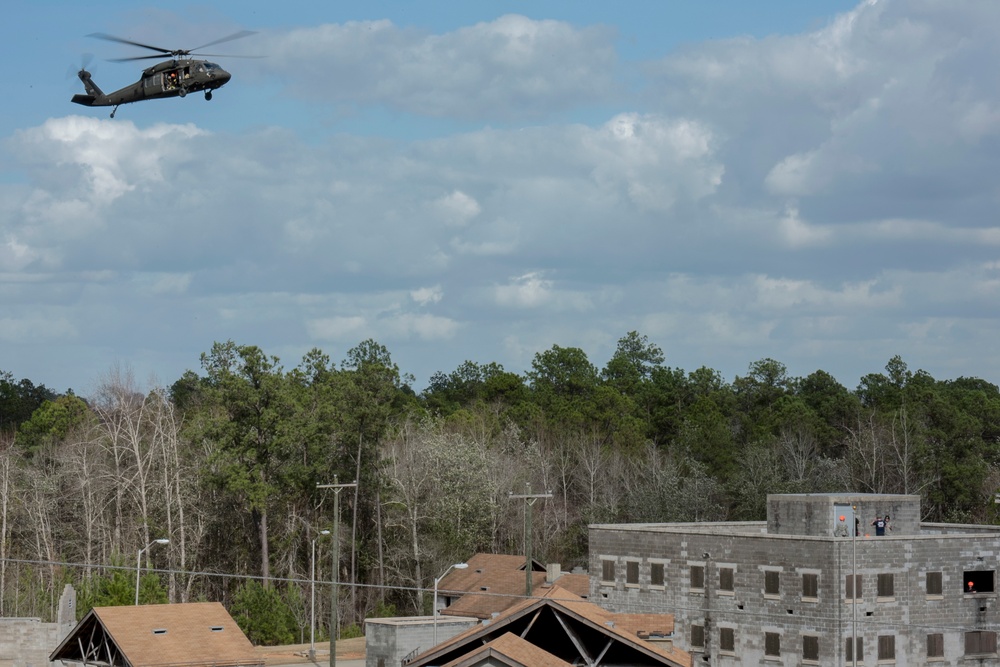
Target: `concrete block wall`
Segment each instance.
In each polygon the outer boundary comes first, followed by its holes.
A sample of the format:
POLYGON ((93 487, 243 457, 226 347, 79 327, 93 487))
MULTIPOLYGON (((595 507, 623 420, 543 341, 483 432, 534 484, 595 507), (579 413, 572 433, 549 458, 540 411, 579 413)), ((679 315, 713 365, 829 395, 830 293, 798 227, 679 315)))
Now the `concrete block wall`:
MULTIPOLYGON (((801 665, 804 636, 817 638, 821 664, 844 664, 846 641, 852 634, 857 613, 857 631, 863 642, 865 666, 878 663, 878 636, 894 636, 896 667, 926 664, 927 633, 939 632, 945 636, 944 664, 970 664, 964 653, 964 632, 968 629, 997 629, 1000 625, 996 571, 992 593, 967 594, 962 588, 965 572, 997 568, 1000 540, 996 531, 848 539, 825 537, 755 534, 745 531, 707 529, 704 525, 591 526, 590 540, 591 599, 615 612, 674 613, 676 621, 675 645, 690 650, 690 625, 703 625, 708 618, 707 649, 713 665, 766 664, 801 665), (861 576, 862 594, 857 603, 846 600, 846 576, 855 572, 861 576), (737 643, 730 654, 719 653, 718 628, 732 627, 737 643), (764 656, 764 633, 775 632, 782 638, 780 656, 764 656), (928 595, 925 588, 928 571, 942 572, 942 595, 928 595), (802 597, 802 574, 817 576, 818 594, 814 600, 802 597), (764 594, 765 570, 778 571, 779 591, 777 596, 764 594), (877 597, 878 575, 892 574, 893 597, 877 597), (719 570, 724 567, 735 571, 733 591, 719 591, 719 570), (690 567, 705 567, 705 589, 691 590, 690 567), (664 587, 653 587, 650 577, 651 563, 664 564, 664 587), (639 561, 639 583, 626 583, 627 562, 639 561), (614 560, 614 582, 602 582, 602 560, 614 560)), ((1000 664, 995 656, 974 659, 976 665, 1000 664)), ((696 665, 706 653, 695 650, 696 665)))
POLYGON ((441 643, 479 624, 479 620, 471 617, 438 616, 435 623, 435 616, 417 617, 366 619, 366 632, 366 667, 400 667, 403 659, 415 651, 422 653, 435 646, 435 636, 437 643, 441 643))
POLYGON ((861 533, 875 534, 871 522, 877 517, 891 516, 892 535, 917 535, 920 531, 920 497, 912 495, 849 494, 776 494, 768 496, 768 512, 767 533, 774 535, 808 535, 820 537, 834 536, 837 516, 846 512, 835 508, 846 508, 847 513, 855 513, 860 521, 861 533))
POLYGON ((43 623, 34 618, 0 618, 0 667, 46 667, 57 663, 50 663, 48 657, 62 640, 66 633, 66 628, 57 623, 43 623))

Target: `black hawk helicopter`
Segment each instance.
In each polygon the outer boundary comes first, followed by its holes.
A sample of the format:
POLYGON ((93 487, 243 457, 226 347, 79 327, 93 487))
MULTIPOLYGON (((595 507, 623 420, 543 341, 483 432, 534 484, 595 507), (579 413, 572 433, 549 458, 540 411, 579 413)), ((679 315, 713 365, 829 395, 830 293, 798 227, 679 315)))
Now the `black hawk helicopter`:
POLYGON ((212 91, 226 84, 231 78, 231 74, 215 63, 206 60, 194 59, 190 56, 225 57, 256 57, 194 53, 204 48, 255 34, 251 31, 241 31, 189 50, 171 50, 145 44, 102 33, 92 33, 89 37, 136 46, 157 52, 157 54, 115 59, 111 62, 124 62, 171 57, 168 61, 161 62, 144 70, 139 81, 106 95, 93 81, 90 73, 84 67, 77 74, 84 85, 87 94, 75 94, 71 101, 86 106, 114 106, 110 115, 113 119, 119 105, 152 99, 184 97, 190 92, 204 91, 205 100, 212 100, 212 91))

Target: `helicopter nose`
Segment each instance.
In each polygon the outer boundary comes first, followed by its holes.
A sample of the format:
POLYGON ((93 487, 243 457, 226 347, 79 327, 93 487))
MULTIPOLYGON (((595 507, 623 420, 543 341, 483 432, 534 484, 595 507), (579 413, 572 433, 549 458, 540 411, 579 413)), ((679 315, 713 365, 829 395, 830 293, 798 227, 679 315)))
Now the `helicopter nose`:
POLYGON ((220 70, 222 71, 218 72, 216 78, 220 80, 220 85, 224 85, 224 84, 229 82, 232 76, 230 73, 224 70, 220 70))

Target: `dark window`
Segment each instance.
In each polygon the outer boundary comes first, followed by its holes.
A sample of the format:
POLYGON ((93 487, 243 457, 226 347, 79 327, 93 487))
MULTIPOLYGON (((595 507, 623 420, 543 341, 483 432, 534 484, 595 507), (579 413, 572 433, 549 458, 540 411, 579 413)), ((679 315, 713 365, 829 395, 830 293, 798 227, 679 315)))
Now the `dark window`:
POLYGON ((626 561, 626 584, 639 584, 639 563, 636 561, 626 561))
POLYGON ((690 644, 692 648, 704 648, 704 626, 692 624, 690 627, 690 644))
POLYGON ((774 570, 768 570, 764 572, 764 591, 765 595, 778 595, 780 591, 779 586, 779 572, 774 570))
POLYGON ((614 582, 615 578, 615 561, 611 560, 602 560, 602 581, 607 582, 614 582))
POLYGON ((994 572, 987 570, 982 570, 978 571, 966 571, 963 576, 963 586, 966 593, 993 593, 995 589, 994 586, 994 572))
POLYGON ((973 631, 965 633, 965 655, 989 654, 993 654, 997 652, 997 648, 996 633, 991 631, 973 631))
POLYGON ((926 595, 943 595, 942 576, 942 572, 938 571, 936 572, 928 572, 926 576, 926 595))
MULTIPOLYGON (((854 659, 854 656, 852 648, 852 638, 848 637, 846 640, 846 646, 845 655, 847 663, 853 663, 854 659)), ((857 659, 858 662, 863 662, 864 658, 863 641, 862 637, 856 637, 857 659)))
POLYGON ((803 660, 819 661, 819 638, 816 636, 803 636, 803 660))
POLYGON ((944 657, 944 649, 943 634, 939 633, 927 634, 927 658, 944 657))
POLYGON ((719 634, 720 644, 720 651, 735 652, 735 632, 733 628, 720 628, 719 634))
POLYGON ((693 589, 704 589, 704 566, 691 565, 690 568, 690 587, 693 589))
POLYGON ((846 575, 846 580, 845 595, 846 599, 858 599, 862 597, 862 575, 855 575, 846 575))
POLYGON ((765 647, 764 652, 765 656, 780 656, 780 633, 765 632, 765 647))
POLYGON ((664 586, 664 563, 650 563, 650 583, 654 586, 664 586))
POLYGON ((877 596, 881 598, 890 598, 894 597, 894 575, 891 573, 878 574, 877 585, 877 596))
POLYGON ((802 598, 818 598, 818 575, 814 573, 807 573, 802 575, 802 598))
POLYGON ((894 635, 884 635, 878 637, 878 659, 879 661, 895 659, 895 639, 894 635))
POLYGON ((734 569, 732 568, 724 567, 719 569, 719 589, 722 591, 734 591, 734 569))

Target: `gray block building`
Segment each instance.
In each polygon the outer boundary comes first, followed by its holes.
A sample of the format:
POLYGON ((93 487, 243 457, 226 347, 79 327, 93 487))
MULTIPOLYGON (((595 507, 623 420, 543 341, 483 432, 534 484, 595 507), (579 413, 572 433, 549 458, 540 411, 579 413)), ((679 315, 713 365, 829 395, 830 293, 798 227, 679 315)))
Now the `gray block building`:
POLYGON ((859 494, 769 495, 767 522, 591 525, 590 531, 591 600, 617 613, 674 613, 676 646, 691 651, 694 665, 897 665, 1000 665, 996 649, 1000 617, 996 572, 1000 555, 1000 527, 920 523, 918 496, 859 494))

